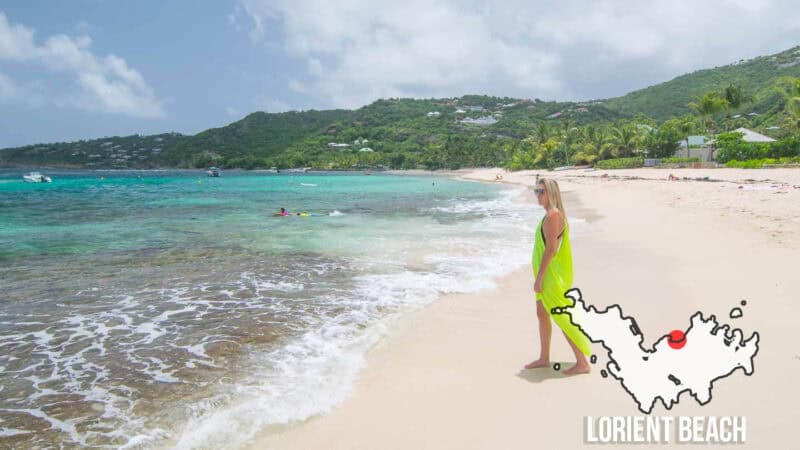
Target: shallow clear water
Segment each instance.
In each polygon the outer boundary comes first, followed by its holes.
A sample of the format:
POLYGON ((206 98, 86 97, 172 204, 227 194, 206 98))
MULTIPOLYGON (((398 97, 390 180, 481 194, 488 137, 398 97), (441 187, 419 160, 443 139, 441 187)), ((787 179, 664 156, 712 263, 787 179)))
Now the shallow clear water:
POLYGON ((23 184, 21 171, 0 172, 0 446, 119 446, 234 448, 262 427, 304 419, 330 410, 348 394, 368 348, 384 333, 387 323, 398 313, 424 305, 446 292, 469 292, 491 287, 493 278, 525 263, 530 253, 535 209, 513 200, 519 189, 440 178, 334 173, 284 175, 254 172, 225 172, 221 178, 208 178, 200 171, 136 172, 46 172, 55 180, 50 184, 23 184), (272 217, 279 208, 308 212, 309 216, 272 217))

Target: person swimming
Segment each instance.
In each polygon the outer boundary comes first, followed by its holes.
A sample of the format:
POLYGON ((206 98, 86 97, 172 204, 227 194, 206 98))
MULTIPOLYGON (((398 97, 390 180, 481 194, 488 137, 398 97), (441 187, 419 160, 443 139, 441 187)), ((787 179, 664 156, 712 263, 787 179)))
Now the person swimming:
POLYGON ((305 211, 304 211, 292 213, 288 211, 284 208, 280 208, 280 211, 273 214, 273 216, 278 217, 287 217, 296 216, 307 217, 313 215, 305 211))

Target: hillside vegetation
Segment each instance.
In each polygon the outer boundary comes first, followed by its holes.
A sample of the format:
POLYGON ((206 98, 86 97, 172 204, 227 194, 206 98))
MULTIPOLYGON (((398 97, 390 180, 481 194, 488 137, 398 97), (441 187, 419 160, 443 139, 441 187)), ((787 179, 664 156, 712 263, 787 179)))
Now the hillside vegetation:
POLYGON ((43 144, 0 150, 0 166, 14 167, 137 168, 187 168, 214 165, 239 168, 310 167, 326 169, 377 167, 438 169, 471 166, 505 166, 510 168, 547 167, 569 164, 591 164, 601 160, 634 156, 665 157, 674 155, 680 143, 693 133, 713 134, 745 126, 780 139, 797 134, 799 126, 792 109, 792 80, 800 78, 800 46, 779 53, 689 74, 617 98, 583 102, 546 102, 541 100, 473 95, 442 99, 382 99, 358 109, 275 113, 255 112, 231 124, 189 136, 172 133, 149 136, 112 137, 78 142, 43 144))

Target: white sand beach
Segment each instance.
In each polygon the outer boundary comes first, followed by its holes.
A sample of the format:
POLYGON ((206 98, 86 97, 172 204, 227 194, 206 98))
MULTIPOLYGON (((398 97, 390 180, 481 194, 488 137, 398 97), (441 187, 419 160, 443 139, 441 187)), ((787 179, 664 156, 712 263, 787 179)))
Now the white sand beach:
MULTIPOLYGON (((637 320, 648 345, 673 329, 687 329, 691 315, 700 310, 749 333, 757 330, 762 338, 752 377, 740 371, 713 384, 713 401, 703 407, 685 393, 669 412, 659 402, 651 414, 666 416, 747 416, 747 442, 737 448, 788 448, 795 439, 794 427, 800 417, 800 387, 795 383, 800 373, 800 351, 796 345, 800 294, 800 188, 800 170, 675 169, 670 172, 680 178, 708 178, 725 181, 666 181, 670 171, 646 169, 586 172, 582 170, 505 172, 501 169, 462 170, 453 175, 475 180, 492 181, 501 173, 505 182, 533 185, 536 174, 557 178, 565 194, 565 207, 571 220, 586 220, 587 228, 572 235, 576 285, 587 301, 601 307, 616 303, 637 320), (728 311, 743 299, 748 301, 741 319, 728 319, 728 311)), ((598 360, 591 374, 567 377, 551 369, 522 370, 523 365, 539 356, 538 334, 530 266, 497 281, 496 289, 475 294, 445 296, 428 307, 403 317, 372 351, 350 397, 331 413, 297 424, 265 430, 251 444, 253 448, 290 449, 567 449, 584 447, 583 422, 585 416, 641 415, 634 403, 616 380, 599 376, 607 360, 604 349, 595 345, 598 360)), ((557 327, 554 331, 552 359, 568 367, 573 356, 557 327)), ((537 208, 530 193, 531 208, 537 208)))

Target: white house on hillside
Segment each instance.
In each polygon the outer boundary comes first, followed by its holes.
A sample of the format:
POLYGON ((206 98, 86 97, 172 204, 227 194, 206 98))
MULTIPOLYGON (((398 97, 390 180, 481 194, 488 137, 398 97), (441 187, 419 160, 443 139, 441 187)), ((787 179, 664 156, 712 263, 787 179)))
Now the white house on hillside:
POLYGON ((492 116, 483 116, 475 119, 471 118, 466 118, 460 121, 462 124, 466 124, 483 126, 492 125, 498 122, 496 118, 492 116))
POLYGON ((761 143, 766 142, 773 142, 776 140, 767 136, 748 129, 741 127, 743 128, 738 128, 733 132, 738 132, 743 134, 743 142, 759 142, 761 143))

